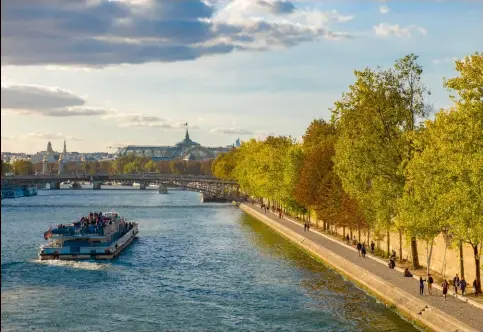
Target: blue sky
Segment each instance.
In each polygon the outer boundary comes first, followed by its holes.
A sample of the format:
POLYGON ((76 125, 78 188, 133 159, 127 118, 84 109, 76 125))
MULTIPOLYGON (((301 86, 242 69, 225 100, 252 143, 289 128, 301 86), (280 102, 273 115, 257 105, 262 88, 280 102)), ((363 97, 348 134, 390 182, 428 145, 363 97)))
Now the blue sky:
POLYGON ((32 153, 44 149, 50 139, 55 150, 61 150, 65 138, 70 151, 116 151, 113 147, 130 144, 147 145, 171 145, 184 137, 183 124, 188 121, 192 138, 205 146, 223 146, 233 143, 239 136, 242 140, 274 134, 300 136, 313 118, 330 118, 328 110, 354 80, 353 71, 366 67, 390 67, 395 60, 409 53, 417 54, 424 69, 424 81, 433 94, 427 100, 437 108, 448 106, 450 102, 442 85, 443 78, 454 76, 454 60, 483 49, 483 1, 350 1, 200 0, 75 0, 2 1, 2 78, 1 151, 20 151, 32 153))

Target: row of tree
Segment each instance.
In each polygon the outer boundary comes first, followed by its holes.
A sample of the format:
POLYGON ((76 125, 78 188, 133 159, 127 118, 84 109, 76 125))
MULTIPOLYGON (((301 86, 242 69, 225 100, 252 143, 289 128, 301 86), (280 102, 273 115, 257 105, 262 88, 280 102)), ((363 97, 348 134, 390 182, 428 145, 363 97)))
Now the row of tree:
MULTIPOLYGON (((106 174, 138 174, 146 172, 154 172, 162 174, 195 175, 199 175, 212 176, 211 170, 212 160, 195 161, 174 160, 154 161, 149 158, 144 158, 129 156, 124 156, 111 161, 83 162, 69 162, 64 164, 64 173, 71 174, 71 173, 90 174, 102 173, 106 174)), ((36 163, 34 164, 27 160, 17 160, 10 164, 2 162, 1 166, 2 176, 7 173, 11 172, 17 175, 28 175, 43 172, 43 167, 42 163, 36 163)), ((48 163, 48 173, 58 173, 58 163, 48 163)))
POLYGON ((386 237, 388 255, 390 248, 390 231, 398 230, 402 258, 402 242, 404 236, 411 243, 413 267, 419 268, 417 238, 426 242, 427 266, 429 271, 434 238, 443 232, 448 247, 461 247, 463 243, 469 243, 474 251, 476 275, 480 281, 480 261, 483 242, 483 54, 477 53, 455 63, 460 76, 443 81, 451 93, 453 106, 438 112, 432 121, 427 119, 431 112, 425 101, 429 92, 421 81, 423 70, 417 61, 417 56, 412 54, 396 61, 393 68, 355 70, 355 81, 331 109, 332 121, 314 120, 307 129, 301 145, 288 137, 269 137, 264 141, 250 140, 234 151, 218 156, 212 167, 214 176, 238 181, 243 191, 255 197, 268 199, 270 204, 298 214, 313 211, 326 229, 335 226, 352 229, 366 229, 376 240, 386 237))

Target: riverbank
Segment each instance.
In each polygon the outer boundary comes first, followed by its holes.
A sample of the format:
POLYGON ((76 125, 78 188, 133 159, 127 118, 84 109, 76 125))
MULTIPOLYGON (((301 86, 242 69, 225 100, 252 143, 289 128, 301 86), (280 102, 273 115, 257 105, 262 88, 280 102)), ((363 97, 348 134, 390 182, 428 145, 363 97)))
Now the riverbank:
POLYGON ((420 297, 418 281, 412 278, 404 278, 401 272, 389 269, 378 261, 372 259, 359 257, 352 249, 314 232, 304 232, 303 226, 285 218, 281 219, 269 212, 264 213, 259 206, 242 203, 238 205, 242 210, 263 222, 273 229, 299 246, 315 258, 322 261, 381 300, 395 310, 418 325, 434 331, 477 331, 483 328, 483 310, 449 296, 445 302, 441 292, 435 288, 432 296, 426 295, 420 297))

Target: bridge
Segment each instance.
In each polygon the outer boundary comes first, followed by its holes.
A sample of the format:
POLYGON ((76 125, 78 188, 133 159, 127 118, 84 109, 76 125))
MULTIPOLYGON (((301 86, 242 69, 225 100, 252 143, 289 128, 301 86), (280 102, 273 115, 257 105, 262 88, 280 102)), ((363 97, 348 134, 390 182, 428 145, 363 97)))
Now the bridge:
POLYGON ((61 182, 92 182, 94 191, 101 189, 101 185, 107 182, 114 182, 122 184, 131 184, 135 182, 139 183, 141 190, 146 189, 146 185, 153 184, 163 187, 174 186, 183 188, 187 190, 198 191, 205 195, 205 200, 221 198, 228 199, 234 199, 238 197, 239 193, 239 187, 236 181, 231 181, 221 180, 215 177, 205 176, 184 175, 162 174, 121 174, 117 175, 97 173, 93 175, 85 174, 58 174, 22 175, 2 177, 2 187, 19 186, 37 186, 49 184, 50 189, 60 189, 61 182))

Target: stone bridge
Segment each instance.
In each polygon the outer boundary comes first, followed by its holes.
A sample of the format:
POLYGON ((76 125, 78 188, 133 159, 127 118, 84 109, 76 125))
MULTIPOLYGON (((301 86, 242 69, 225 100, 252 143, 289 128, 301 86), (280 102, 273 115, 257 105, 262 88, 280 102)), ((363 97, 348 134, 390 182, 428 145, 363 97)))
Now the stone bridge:
POLYGON ((146 186, 153 184, 161 186, 175 186, 188 190, 200 192, 207 197, 212 197, 230 199, 237 199, 239 192, 239 185, 234 181, 225 181, 214 177, 204 176, 161 174, 126 174, 118 175, 102 174, 98 173, 93 175, 84 174, 70 175, 66 174, 36 175, 22 175, 18 176, 2 177, 2 187, 7 186, 27 186, 36 185, 41 187, 48 183, 51 189, 59 189, 62 182, 91 182, 95 190, 101 189, 101 184, 108 182, 114 182, 124 184, 131 184, 135 182, 139 183, 141 190, 146 189, 146 186))

